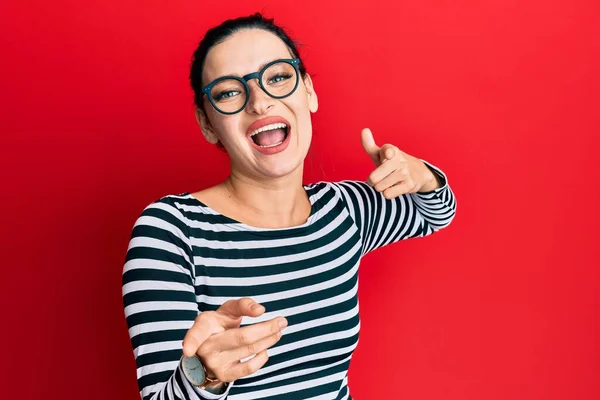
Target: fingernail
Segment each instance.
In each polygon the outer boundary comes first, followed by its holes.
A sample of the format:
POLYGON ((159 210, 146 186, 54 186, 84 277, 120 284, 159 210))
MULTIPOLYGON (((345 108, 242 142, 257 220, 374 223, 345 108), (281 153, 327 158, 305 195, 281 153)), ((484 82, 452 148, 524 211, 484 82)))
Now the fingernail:
POLYGON ((262 306, 258 304, 255 304, 250 308, 254 311, 258 311, 262 306))
POLYGON ((287 325, 287 320, 283 318, 281 318, 281 320, 280 318, 278 322, 280 329, 281 329, 285 328, 287 325))

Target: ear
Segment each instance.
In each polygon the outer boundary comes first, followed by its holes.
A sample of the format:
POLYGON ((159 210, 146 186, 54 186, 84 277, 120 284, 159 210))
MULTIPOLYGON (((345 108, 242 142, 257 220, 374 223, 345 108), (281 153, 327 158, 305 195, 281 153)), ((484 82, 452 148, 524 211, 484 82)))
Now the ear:
POLYGON ((309 109, 312 113, 315 113, 318 109, 318 98, 316 92, 315 92, 312 80, 308 72, 304 78, 304 82, 306 89, 308 99, 309 109))
POLYGON ((200 128, 203 135, 208 142, 212 144, 216 144, 220 141, 214 131, 206 114, 202 109, 196 108, 195 112, 196 120, 200 128))

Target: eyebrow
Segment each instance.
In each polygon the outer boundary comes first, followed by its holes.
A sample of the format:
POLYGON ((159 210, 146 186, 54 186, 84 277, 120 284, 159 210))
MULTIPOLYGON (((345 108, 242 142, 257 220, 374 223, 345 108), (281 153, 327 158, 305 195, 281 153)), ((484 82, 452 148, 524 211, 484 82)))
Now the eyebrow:
MULTIPOLYGON (((250 73, 257 72, 261 70, 269 63, 276 60, 283 59, 289 59, 294 58, 292 54, 290 52, 289 56, 281 56, 270 60, 265 62, 260 65, 257 71, 250 72, 250 73)), ((240 78, 248 74, 245 74, 240 76, 233 73, 228 73, 226 74, 220 75, 204 84, 203 83, 203 87, 204 87, 208 85, 215 80, 225 76, 235 76, 240 78)))
MULTIPOLYGON (((261 64, 259 66, 257 70, 248 73, 250 73, 257 72, 261 70, 268 64, 273 61, 281 59, 288 59, 285 57, 279 57, 272 59, 261 64)), ((229 73, 227 74, 221 75, 214 79, 217 79, 224 76, 231 76, 242 77, 248 74, 239 75, 233 74, 235 73, 229 73)), ((290 58, 292 57, 287 57, 290 58)))

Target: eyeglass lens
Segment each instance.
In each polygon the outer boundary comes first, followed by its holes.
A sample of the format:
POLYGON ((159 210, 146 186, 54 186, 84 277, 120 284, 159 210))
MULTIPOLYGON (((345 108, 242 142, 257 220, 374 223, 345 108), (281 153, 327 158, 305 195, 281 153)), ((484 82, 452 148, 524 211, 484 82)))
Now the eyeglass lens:
MULTIPOLYGON (((263 72, 261 82, 262 86, 270 97, 282 97, 290 95, 296 86, 297 80, 296 68, 287 62, 278 62, 270 66, 263 72)), ((234 79, 227 79, 219 82, 212 88, 210 95, 216 108, 224 112, 229 113, 240 111, 245 105, 248 94, 244 85, 240 80, 234 79)))

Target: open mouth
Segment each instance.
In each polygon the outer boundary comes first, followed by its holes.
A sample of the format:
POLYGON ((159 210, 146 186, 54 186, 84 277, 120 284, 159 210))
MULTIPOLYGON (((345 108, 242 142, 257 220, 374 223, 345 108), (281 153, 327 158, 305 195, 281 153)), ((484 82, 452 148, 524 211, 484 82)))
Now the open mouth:
POLYGON ((254 143, 259 146, 264 148, 268 148, 277 146, 283 143, 287 137, 289 133, 290 128, 286 123, 278 122, 266 125, 252 132, 250 136, 254 143))

